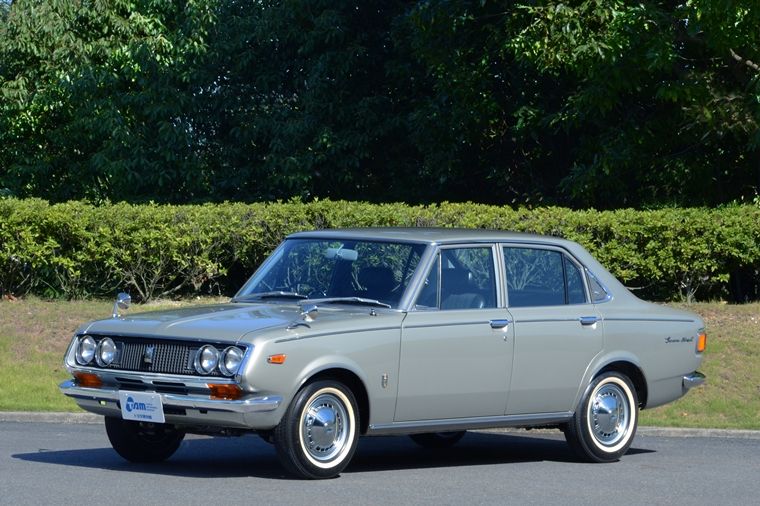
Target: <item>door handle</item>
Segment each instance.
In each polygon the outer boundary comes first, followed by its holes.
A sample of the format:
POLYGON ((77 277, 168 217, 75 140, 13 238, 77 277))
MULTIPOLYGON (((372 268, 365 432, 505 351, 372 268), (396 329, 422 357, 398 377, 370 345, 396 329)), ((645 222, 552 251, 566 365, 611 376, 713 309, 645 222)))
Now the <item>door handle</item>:
POLYGON ((599 318, 596 316, 581 316, 579 319, 580 323, 584 326, 588 326, 593 325, 599 321, 599 318))
POLYGON ((489 323, 492 329, 503 329, 505 328, 511 323, 509 319, 493 319, 495 320, 490 320, 489 323))

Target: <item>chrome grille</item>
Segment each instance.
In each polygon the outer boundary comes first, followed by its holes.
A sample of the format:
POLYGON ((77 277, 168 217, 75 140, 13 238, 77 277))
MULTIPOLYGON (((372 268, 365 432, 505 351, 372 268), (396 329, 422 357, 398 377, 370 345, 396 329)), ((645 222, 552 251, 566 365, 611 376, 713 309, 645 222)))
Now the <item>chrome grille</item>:
MULTIPOLYGON (((124 343, 117 369, 157 372, 176 374, 193 374, 192 362, 190 358, 190 347, 186 345, 160 342, 142 342, 138 343, 124 343), (154 350, 151 364, 144 361, 146 349, 152 345, 154 350)), ((116 341, 118 348, 120 342, 116 341)), ((195 346, 193 351, 199 347, 195 346)))

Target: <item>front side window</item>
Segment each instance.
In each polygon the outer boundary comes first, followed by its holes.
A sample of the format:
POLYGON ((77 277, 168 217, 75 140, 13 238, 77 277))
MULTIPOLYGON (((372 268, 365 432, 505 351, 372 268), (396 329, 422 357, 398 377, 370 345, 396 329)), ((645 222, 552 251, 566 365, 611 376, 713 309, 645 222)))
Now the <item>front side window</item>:
POLYGON ((509 306, 514 307, 524 307, 547 306, 570 304, 579 304, 587 302, 585 289, 581 272, 577 265, 560 251, 534 248, 512 247, 504 247, 504 254, 509 306))
POLYGON ((441 250, 424 281, 424 284, 416 302, 416 309, 479 309, 496 307, 496 287, 492 247, 466 247, 464 248, 446 248, 441 250))

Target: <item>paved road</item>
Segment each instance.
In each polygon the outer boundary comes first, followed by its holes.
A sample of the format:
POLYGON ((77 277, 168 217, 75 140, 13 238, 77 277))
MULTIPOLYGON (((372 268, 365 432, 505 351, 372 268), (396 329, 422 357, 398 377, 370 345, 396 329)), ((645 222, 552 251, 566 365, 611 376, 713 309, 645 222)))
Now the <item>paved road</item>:
POLYGON ((500 433, 486 432, 470 433, 453 449, 443 452, 420 449, 406 437, 362 438, 353 462, 339 479, 320 481, 291 480, 280 469, 272 447, 255 436, 228 439, 190 436, 169 462, 153 465, 128 465, 111 450, 101 425, 0 422, 0 504, 248 504, 383 504, 584 504, 726 504, 757 503, 760 493, 760 439, 637 436, 632 449, 619 463, 602 465, 576 463, 560 434, 526 432, 500 433))

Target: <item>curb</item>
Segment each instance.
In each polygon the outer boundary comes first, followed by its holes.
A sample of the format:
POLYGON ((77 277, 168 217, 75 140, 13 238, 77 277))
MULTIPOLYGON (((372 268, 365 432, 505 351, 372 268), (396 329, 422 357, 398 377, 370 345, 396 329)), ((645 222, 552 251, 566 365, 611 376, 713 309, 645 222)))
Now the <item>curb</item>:
MULTIPOLYGON (((656 437, 697 438, 752 439, 760 439, 760 430, 717 429, 711 428, 678 428, 639 426, 635 436, 656 437)), ((560 430, 556 428, 545 428, 525 429, 519 428, 508 427, 502 428, 476 430, 479 432, 483 432, 537 434, 561 434, 560 430)))
MULTIPOLYGON (((709 428, 675 428, 640 426, 637 430, 637 435, 659 437, 683 437, 741 439, 760 439, 760 430, 715 429, 709 428)), ((17 423, 46 423, 69 424, 102 424, 102 416, 89 413, 49 412, 0 412, 0 422, 17 423)), ((504 428, 500 429, 488 429, 483 432, 527 432, 523 429, 513 428, 504 428)), ((556 429, 537 429, 532 432, 557 432, 556 429)))
POLYGON ((47 423, 70 424, 94 424, 102 422, 103 417, 101 416, 89 413, 61 412, 0 412, 0 422, 31 423, 47 423))
POLYGON ((701 428, 677 428, 655 427, 639 427, 636 435, 664 437, 690 437, 713 438, 746 439, 760 439, 760 430, 721 429, 701 428))

